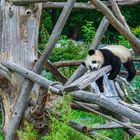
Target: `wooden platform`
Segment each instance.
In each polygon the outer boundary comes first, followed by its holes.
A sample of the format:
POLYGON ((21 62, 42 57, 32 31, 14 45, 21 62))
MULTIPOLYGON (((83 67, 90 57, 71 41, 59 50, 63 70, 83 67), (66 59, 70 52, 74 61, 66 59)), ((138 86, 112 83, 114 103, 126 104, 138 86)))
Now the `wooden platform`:
POLYGON ((111 70, 111 66, 106 66, 96 71, 88 72, 86 73, 81 77, 69 85, 64 87, 64 90, 67 91, 71 91, 80 90, 85 88, 90 85, 93 81, 95 81, 106 73, 107 73, 111 70))

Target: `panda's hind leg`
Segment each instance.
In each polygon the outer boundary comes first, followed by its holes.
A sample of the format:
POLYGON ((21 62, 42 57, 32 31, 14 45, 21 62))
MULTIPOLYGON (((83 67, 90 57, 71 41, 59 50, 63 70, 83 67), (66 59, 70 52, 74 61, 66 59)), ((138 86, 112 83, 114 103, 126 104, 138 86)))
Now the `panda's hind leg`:
POLYGON ((132 81, 136 73, 136 71, 133 61, 129 59, 127 62, 123 63, 124 67, 126 68, 128 72, 127 81, 130 82, 132 81))

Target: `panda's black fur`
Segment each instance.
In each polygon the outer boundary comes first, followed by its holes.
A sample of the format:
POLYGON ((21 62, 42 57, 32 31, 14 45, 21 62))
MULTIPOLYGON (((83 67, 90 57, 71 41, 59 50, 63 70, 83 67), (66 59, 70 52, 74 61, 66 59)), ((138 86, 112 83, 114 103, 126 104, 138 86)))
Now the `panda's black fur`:
MULTIPOLYGON (((112 67, 112 69, 109 74, 108 78, 111 80, 115 79, 116 77, 119 73, 121 68, 121 64, 123 64, 126 69, 128 72, 127 81, 130 82, 132 81, 136 73, 136 71, 135 67, 131 58, 128 58, 127 61, 122 63, 122 62, 120 58, 119 58, 120 56, 115 55, 113 51, 112 53, 108 48, 106 50, 106 48, 104 49, 99 49, 98 51, 102 53, 104 61, 102 65, 102 66, 111 65, 112 67)), ((96 84, 98 85, 100 92, 104 92, 103 81, 103 76, 101 77, 97 80, 96 79, 96 84)), ((95 51, 93 50, 89 50, 88 54, 90 55, 88 56, 91 56, 95 54, 95 51)), ((85 62, 82 64, 86 66, 86 63, 85 62)), ((124 54, 125 56, 125 51, 124 54)), ((120 50, 121 52, 121 49, 120 50)))

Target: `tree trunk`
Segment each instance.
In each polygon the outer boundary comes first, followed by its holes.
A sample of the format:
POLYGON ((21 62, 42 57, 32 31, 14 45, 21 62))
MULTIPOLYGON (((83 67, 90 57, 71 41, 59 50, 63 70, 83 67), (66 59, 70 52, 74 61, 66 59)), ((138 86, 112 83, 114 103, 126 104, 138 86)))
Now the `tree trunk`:
MULTIPOLYGON (((0 59, 4 60, 8 60, 15 63, 28 69, 32 69, 34 61, 35 60, 37 59, 37 53, 38 35, 40 19, 41 12, 42 8, 42 4, 29 5, 25 7, 23 6, 14 6, 10 4, 10 2, 2 0, 1 2, 1 6, 3 18, 3 25, 4 25, 2 29, 2 44, 0 50, 0 59)), ((19 93, 21 89, 23 80, 25 80, 21 76, 15 73, 12 73, 10 82, 1 76, 0 77, 0 94, 2 97, 2 101, 4 112, 4 119, 3 134, 6 135, 7 130, 13 109, 19 95, 19 93)), ((1 45, 1 41, 0 39, 0 43, 1 45)))

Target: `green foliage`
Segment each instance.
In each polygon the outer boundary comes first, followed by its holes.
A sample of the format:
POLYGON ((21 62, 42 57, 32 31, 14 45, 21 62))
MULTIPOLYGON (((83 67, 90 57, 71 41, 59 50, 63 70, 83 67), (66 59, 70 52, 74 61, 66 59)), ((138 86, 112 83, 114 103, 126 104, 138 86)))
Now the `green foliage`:
POLYGON ((86 43, 91 43, 93 39, 94 35, 95 37, 96 32, 95 27, 93 25, 94 22, 92 21, 86 21, 86 24, 82 26, 83 37, 83 41, 88 42, 86 43))
POLYGON ((131 30, 134 35, 136 35, 140 40, 140 25, 135 28, 132 28, 131 30))
POLYGON ((50 126, 50 130, 49 134, 44 137, 44 140, 78 140, 76 139, 83 140, 88 140, 90 139, 85 136, 79 133, 68 126, 67 123, 71 118, 72 117, 70 105, 71 101, 71 97, 67 95, 66 94, 63 98, 59 98, 56 102, 53 110, 56 112, 59 112, 61 115, 61 119, 59 118, 53 117, 55 116, 51 116, 50 126))
MULTIPOLYGON (((0 104, 0 140, 3 140, 2 129, 1 130, 2 118, 2 114, 1 103, 0 104)), ((1 101, 1 100, 0 99, 0 101, 1 101)))
POLYGON ((138 135, 133 138, 131 139, 134 140, 140 140, 140 136, 138 135))
POLYGON ((20 140, 36 140, 37 138, 37 132, 35 131, 33 126, 27 122, 25 122, 25 126, 24 130, 18 130, 17 132, 19 139, 20 140))

